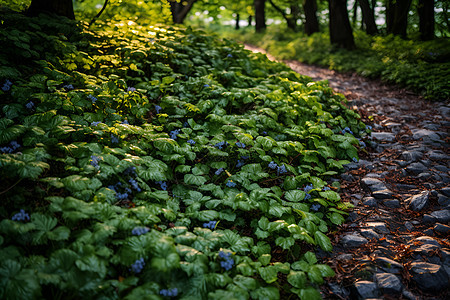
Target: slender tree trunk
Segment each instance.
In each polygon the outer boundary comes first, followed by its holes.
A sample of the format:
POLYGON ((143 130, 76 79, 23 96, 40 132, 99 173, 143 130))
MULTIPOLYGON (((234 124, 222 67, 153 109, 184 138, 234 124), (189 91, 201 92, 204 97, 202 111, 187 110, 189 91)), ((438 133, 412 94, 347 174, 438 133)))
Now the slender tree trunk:
POLYGON ((419 0, 418 10, 419 18, 419 26, 420 36, 422 40, 430 40, 434 38, 435 23, 434 16, 434 0, 419 0))
POLYGON ((353 11, 352 24, 354 28, 355 26, 357 21, 358 13, 358 3, 356 0, 353 7, 353 11))
POLYGON ((404 37, 406 37, 407 33, 407 25, 408 15, 412 0, 387 0, 387 13, 386 17, 387 25, 387 32, 404 37))
POLYGON ((240 25, 239 24, 240 20, 240 16, 239 13, 236 13, 236 20, 235 29, 238 30, 240 29, 240 25))
POLYGON ((254 16, 250 15, 248 17, 248 27, 251 27, 252 25, 253 17, 254 16))
POLYGON ((44 12, 51 13, 69 18, 70 19, 75 19, 72 0, 32 0, 32 1, 27 11, 27 15, 32 16, 36 16, 40 13, 44 12))
POLYGON ((296 31, 296 21, 298 20, 294 19, 294 18, 293 14, 288 15, 285 11, 278 7, 273 1, 274 0, 269 0, 269 2, 275 10, 279 12, 283 17, 286 20, 288 28, 293 29, 291 30, 296 31))
POLYGON ((374 35, 378 33, 378 30, 375 21, 374 13, 374 9, 371 8, 368 0, 358 0, 359 3, 361 8, 364 24, 365 24, 366 32, 371 35, 374 35))
POLYGON ((266 29, 265 16, 265 1, 267 0, 254 0, 255 16, 255 28, 256 32, 262 32, 266 29))
POLYGON ((355 48, 354 38, 348 15, 347 4, 347 0, 329 0, 329 20, 330 42, 336 45, 347 49, 351 49, 355 48))
POLYGON ((317 4, 316 0, 305 0, 303 3, 303 7, 305 14, 305 32, 308 36, 316 32, 319 32, 319 24, 316 13, 317 11, 317 4))
POLYGON ((170 2, 172 15, 172 19, 175 24, 182 24, 184 21, 189 12, 192 8, 194 4, 197 0, 189 0, 187 1, 180 2, 172 1, 170 2))

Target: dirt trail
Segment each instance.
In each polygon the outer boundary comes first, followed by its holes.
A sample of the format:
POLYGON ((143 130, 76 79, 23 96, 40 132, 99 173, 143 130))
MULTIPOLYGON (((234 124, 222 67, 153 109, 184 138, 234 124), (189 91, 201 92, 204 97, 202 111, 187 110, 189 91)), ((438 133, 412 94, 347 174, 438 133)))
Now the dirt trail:
MULTIPOLYGON (((350 163, 341 177, 342 195, 345 200, 352 202, 355 206, 346 223, 333 235, 334 249, 332 253, 321 253, 322 259, 333 267, 337 275, 322 288, 323 298, 331 299, 450 299, 450 225, 450 155, 449 150, 450 106, 448 102, 429 102, 406 90, 374 80, 370 80, 354 74, 345 74, 295 61, 282 61, 296 72, 309 76, 316 80, 327 80, 334 90, 345 95, 350 108, 358 111, 365 122, 370 120, 373 130, 368 151, 360 157, 359 163, 350 163)), ((262 49, 247 45, 248 50, 265 53, 262 49)), ((269 55, 270 60, 276 60, 269 55)))

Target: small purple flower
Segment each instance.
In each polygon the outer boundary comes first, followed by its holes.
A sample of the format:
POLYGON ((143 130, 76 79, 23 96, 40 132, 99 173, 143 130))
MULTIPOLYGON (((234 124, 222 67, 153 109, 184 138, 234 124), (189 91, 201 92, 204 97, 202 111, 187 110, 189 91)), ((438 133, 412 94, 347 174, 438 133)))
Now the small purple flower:
POLYGON ((176 288, 172 288, 174 289, 163 289, 159 291, 160 295, 167 297, 176 297, 178 294, 178 289, 176 288))
POLYGON ((304 192, 307 193, 308 193, 314 188, 312 184, 307 185, 304 189, 304 192))
POLYGON ((194 145, 196 142, 194 140, 190 139, 186 142, 192 145, 194 145))
POLYGON ((268 167, 272 169, 276 169, 277 168, 277 164, 273 161, 271 161, 268 166, 268 167))
POLYGON ((92 95, 88 95, 88 99, 91 100, 92 103, 94 103, 98 100, 97 99, 96 97, 92 95))
POLYGON ((331 189, 328 187, 323 187, 323 191, 327 191, 331 189))
POLYGON ((132 178, 131 179, 130 177, 129 182, 132 186, 137 192, 141 192, 141 189, 138 184, 136 180, 132 178))
POLYGON ((210 87, 210 85, 209 84, 205 84, 204 87, 210 87))
POLYGON ((263 130, 262 135, 267 135, 267 133, 268 132, 264 131, 263 130))
POLYGON ((279 175, 283 174, 287 172, 287 170, 284 164, 281 166, 277 166, 277 175, 279 175))
POLYGON ((183 123, 183 127, 186 128, 190 127, 189 123, 186 121, 183 123))
POLYGON ((217 223, 217 221, 210 221, 208 222, 203 224, 204 229, 205 228, 208 228, 212 230, 214 229, 217 223))
POLYGON ((352 160, 353 162, 358 163, 358 159, 355 157, 353 157, 352 160))
POLYGON ((98 163, 99 163, 99 161, 103 160, 101 159, 103 158, 92 155, 91 158, 91 162, 90 162, 92 166, 93 166, 97 169, 101 168, 100 167, 98 163))
POLYGON ((160 184, 161 190, 162 188, 165 192, 167 190, 167 186, 168 187, 166 182, 164 181, 157 181, 154 183, 159 184, 160 184))
POLYGON ((319 204, 315 204, 311 205, 310 209, 313 211, 318 211, 320 209, 321 205, 319 204))
POLYGON ((237 147, 241 148, 245 148, 247 146, 245 144, 240 142, 237 142, 235 143, 237 147))
POLYGON ((127 92, 135 92, 136 90, 136 88, 132 87, 128 87, 127 90, 127 92))
POLYGON ((360 148, 365 148, 366 146, 365 142, 361 141, 360 140, 359 145, 362 147, 360 148))
POLYGON ((223 259, 225 259, 224 260, 220 262, 221 267, 225 269, 227 271, 231 270, 235 262, 234 261, 231 257, 231 253, 226 253, 222 251, 219 252, 219 257, 223 259))
POLYGON ((32 110, 35 106, 35 104, 31 101, 27 103, 26 106, 27 109, 32 110))
POLYGON ((372 126, 368 125, 366 125, 366 130, 372 130, 372 126))
POLYGON ((178 135, 179 135, 180 131, 180 129, 176 129, 176 130, 171 131, 169 135, 170 135, 171 139, 176 140, 178 135))
POLYGON ((311 199, 312 198, 311 194, 307 193, 309 194, 306 194, 304 199, 307 200, 311 199))
POLYGON ((244 161, 242 160, 237 160, 237 162, 236 167, 239 168, 245 165, 244 161))
POLYGON ((120 123, 122 124, 129 125, 129 124, 128 120, 125 120, 120 123))
POLYGON ((249 156, 241 156, 241 159, 245 160, 249 159, 249 156))
POLYGON ((219 142, 214 145, 215 147, 221 150, 222 150, 223 147, 227 147, 229 144, 228 142, 224 141, 220 142, 219 142))
POLYGON ((119 141, 118 137, 114 136, 116 135, 111 134, 111 142, 114 143, 119 143, 119 141))
POLYGON ((130 271, 133 271, 135 273, 140 273, 143 269, 145 266, 145 262, 143 258, 136 260, 135 263, 132 264, 131 267, 130 271))
POLYGON ((30 218, 30 217, 27 212, 26 214, 25 211, 22 209, 20 209, 20 212, 14 215, 12 218, 13 221, 23 221, 28 220, 29 222, 30 218))
POLYGON ((75 87, 71 84, 67 84, 69 85, 64 85, 63 88, 67 90, 73 90, 74 88, 75 87))
POLYGON ((155 105, 155 109, 157 114, 159 114, 162 108, 161 106, 157 105, 155 105))
POLYGON ((136 176, 136 167, 132 166, 134 167, 128 167, 126 170, 125 168, 124 174, 127 175, 136 176))
POLYGON ((147 227, 138 226, 138 227, 133 228, 132 233, 133 235, 137 235, 138 236, 146 233, 149 232, 150 229, 147 227))
POLYGON ((224 168, 220 168, 216 170, 215 175, 220 175, 224 170, 224 168))
POLYGON ((102 122, 100 121, 97 122, 97 121, 94 122, 93 123, 92 121, 91 126, 95 127, 102 122))
POLYGON ((2 87, 2 89, 4 92, 9 91, 12 85, 12 82, 8 80, 6 80, 6 81, 2 87))
POLYGON ((227 187, 235 187, 236 185, 236 183, 231 180, 228 180, 226 184, 227 187))

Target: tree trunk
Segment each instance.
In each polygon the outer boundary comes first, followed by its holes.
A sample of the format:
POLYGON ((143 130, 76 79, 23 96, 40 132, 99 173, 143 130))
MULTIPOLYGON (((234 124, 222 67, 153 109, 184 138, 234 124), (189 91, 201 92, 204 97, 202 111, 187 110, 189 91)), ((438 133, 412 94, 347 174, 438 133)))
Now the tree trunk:
POLYGON ((435 21, 434 18, 434 0, 419 0, 418 8, 419 20, 419 26, 420 36, 422 40, 430 40, 434 38, 435 21))
POLYGON ((269 1, 273 8, 281 14, 286 21, 287 23, 288 28, 293 29, 291 30, 296 31, 296 23, 297 19, 295 19, 293 14, 291 13, 290 15, 286 14, 286 12, 277 6, 273 1, 274 0, 269 0, 269 1))
POLYGON ((258 32, 262 32, 266 29, 265 16, 265 1, 267 0, 254 0, 255 16, 255 31, 258 32))
POLYGON ((352 24, 354 28, 357 22, 358 14, 358 4, 356 0, 353 7, 353 11, 352 24))
POLYGON ((240 16, 239 13, 236 13, 236 20, 235 29, 238 30, 240 29, 240 25, 239 24, 240 20, 240 16))
POLYGON ((387 32, 404 37, 406 37, 407 33, 407 25, 408 15, 412 0, 388 0, 387 3, 386 16, 387 28, 387 32))
POLYGON ((329 20, 330 42, 336 45, 347 49, 351 49, 355 48, 354 38, 348 15, 347 4, 347 0, 329 0, 329 20))
POLYGON ((366 31, 369 35, 374 35, 378 33, 378 30, 375 21, 374 13, 374 9, 370 7, 368 0, 358 0, 359 3, 362 11, 363 19, 365 25, 366 31))
POLYGON ((46 12, 66 17, 70 19, 75 19, 72 0, 32 0, 32 1, 27 11, 27 16, 36 16, 40 13, 46 12))
POLYGON ((248 25, 246 26, 251 27, 252 25, 252 23, 253 17, 254 16, 250 15, 248 17, 248 25))
POLYGON ((171 10, 172 14, 172 19, 175 24, 182 24, 190 10, 192 9, 193 5, 197 0, 190 0, 188 1, 178 2, 174 1, 170 1, 171 10))
POLYGON ((305 0, 303 4, 303 8, 305 13, 306 22, 305 20, 305 34, 310 35, 316 32, 319 32, 319 25, 316 13, 317 11, 317 5, 316 0, 305 0))

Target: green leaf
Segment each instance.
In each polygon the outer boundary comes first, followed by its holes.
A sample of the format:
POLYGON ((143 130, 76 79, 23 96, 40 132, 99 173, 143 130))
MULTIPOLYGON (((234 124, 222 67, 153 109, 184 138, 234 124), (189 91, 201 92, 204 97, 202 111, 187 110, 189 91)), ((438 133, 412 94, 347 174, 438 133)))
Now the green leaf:
POLYGON ((304 254, 304 257, 310 265, 312 265, 316 263, 317 263, 317 259, 314 253, 313 253, 309 251, 304 254))
POLYGON ((329 190, 327 191, 323 191, 319 192, 320 196, 329 200, 334 201, 336 202, 341 200, 341 199, 338 193, 334 192, 334 191, 329 190))
POLYGON ((281 247, 286 250, 290 249, 294 244, 295 242, 294 238, 290 237, 277 237, 275 241, 276 245, 277 245, 281 247))
POLYGON ((302 200, 303 200, 306 195, 307 194, 303 191, 297 190, 290 190, 285 193, 285 199, 292 202, 298 202, 302 200))
POLYGON ((340 225, 344 223, 345 221, 344 217, 341 214, 334 212, 330 215, 328 215, 330 219, 330 220, 333 224, 340 225))
POLYGON ((205 177, 201 176, 199 176, 191 174, 185 174, 184 177, 184 182, 187 184, 195 185, 200 186, 206 183, 207 179, 205 177))
POLYGON ((317 244, 325 251, 331 251, 332 249, 331 241, 330 240, 326 235, 319 231, 316 231, 314 234, 314 239, 317 244))
POLYGON ((295 292, 299 295, 299 296, 301 300, 321 300, 322 298, 322 297, 319 291, 312 287, 308 287, 295 292))
POLYGON ((252 299, 265 300, 276 300, 280 299, 280 296, 279 291, 277 288, 269 286, 270 287, 261 287, 256 290, 252 291, 251 294, 252 299))
POLYGON ((59 226, 54 230, 48 233, 47 235, 50 240, 60 241, 61 240, 66 240, 69 238, 70 234, 70 229, 64 226, 59 226))
POLYGON ((293 286, 297 288, 302 288, 305 286, 307 279, 306 275, 304 272, 300 271, 291 271, 287 277, 288 282, 293 286))

